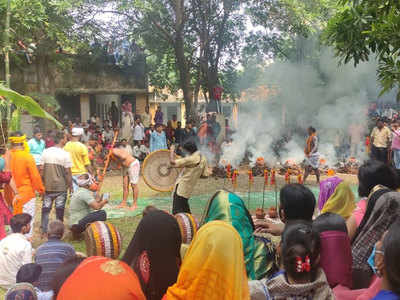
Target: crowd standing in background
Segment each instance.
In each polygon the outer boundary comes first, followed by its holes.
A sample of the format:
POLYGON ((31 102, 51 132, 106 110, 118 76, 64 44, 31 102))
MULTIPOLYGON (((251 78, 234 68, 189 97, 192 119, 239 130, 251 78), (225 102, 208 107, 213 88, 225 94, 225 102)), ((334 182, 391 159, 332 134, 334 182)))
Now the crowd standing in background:
MULTIPOLYGON (((379 119, 370 134, 371 158, 360 166, 358 174, 358 193, 361 200, 357 202, 347 181, 335 176, 321 181, 318 202, 310 189, 302 184, 287 184, 279 191, 278 219, 253 219, 244 202, 239 196, 227 191, 219 191, 209 200, 200 225, 191 213, 188 200, 206 166, 205 157, 197 150, 197 145, 206 145, 216 152, 216 138, 220 129, 211 115, 197 128, 188 120, 184 129, 174 115, 164 127, 162 110, 158 108, 153 121, 146 107, 146 116, 134 116, 127 105, 123 107, 122 118, 115 104, 107 121, 93 115, 87 123, 68 125, 65 131, 51 131, 43 141, 40 129, 35 129, 33 139, 28 142, 21 132, 13 132, 9 138, 11 148, 0 160, 0 183, 4 185, 0 197, 0 287, 8 289, 5 299, 74 300, 101 299, 197 300, 326 299, 400 299, 400 211, 400 175, 389 163, 393 151, 394 166, 399 170, 399 124, 379 119), (121 254, 122 238, 116 227, 108 222, 104 207, 108 202, 108 196, 96 193, 95 178, 102 175, 95 171, 103 166, 106 155, 111 148, 114 162, 122 169, 123 187, 122 207, 126 207, 131 185, 134 194, 131 209, 136 209, 140 163, 151 151, 170 148, 170 164, 184 168, 175 186, 172 214, 152 206, 146 207, 141 220, 125 252, 121 254), (41 233, 48 239, 35 250, 32 245, 32 233, 36 198, 39 194, 42 205, 41 233), (72 245, 62 241, 66 227, 70 229, 74 239, 85 239, 86 253, 77 253, 72 245), (70 196, 68 221, 64 217, 68 192, 70 196), (54 201, 56 220, 48 220, 54 201), (12 232, 7 235, 4 226, 10 224, 12 232), (180 151, 184 158, 174 156, 180 151), (115 130, 121 121, 121 131, 115 130)), ((306 148, 310 168, 319 145, 314 129, 310 128, 306 148)))

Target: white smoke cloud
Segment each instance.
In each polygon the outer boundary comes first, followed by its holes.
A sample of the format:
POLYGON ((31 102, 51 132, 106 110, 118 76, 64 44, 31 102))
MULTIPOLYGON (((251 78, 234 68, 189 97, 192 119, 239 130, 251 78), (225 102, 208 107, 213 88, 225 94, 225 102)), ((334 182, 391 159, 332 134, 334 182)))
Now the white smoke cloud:
MULTIPOLYGON (((253 163, 259 157, 264 157, 267 163, 271 165, 291 159, 298 163, 304 159, 304 150, 307 127, 312 126, 316 128, 320 139, 319 151, 330 166, 337 162, 335 148, 339 136, 349 136, 349 128, 356 125, 361 126, 360 146, 367 133, 367 113, 369 103, 378 99, 380 89, 376 76, 377 63, 373 60, 360 64, 356 69, 351 63, 340 66, 330 50, 325 50, 317 64, 311 65, 276 62, 266 67, 260 76, 257 85, 266 86, 277 93, 261 101, 250 101, 239 103, 238 129, 232 136, 232 146, 223 150, 222 159, 236 167, 245 156, 247 151, 253 163), (290 136, 290 141, 285 145, 273 145, 283 136, 290 136)), ((394 91, 385 95, 380 101, 395 101, 394 91)), ((360 151, 357 158, 361 160, 365 158, 365 152, 360 151)))

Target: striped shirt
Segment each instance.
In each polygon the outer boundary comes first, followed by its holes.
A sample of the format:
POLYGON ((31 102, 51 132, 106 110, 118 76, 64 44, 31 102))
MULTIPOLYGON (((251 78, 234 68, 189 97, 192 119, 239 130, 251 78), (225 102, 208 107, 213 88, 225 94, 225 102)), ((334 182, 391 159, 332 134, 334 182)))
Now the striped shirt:
POLYGON ((42 291, 46 291, 51 290, 51 282, 53 278, 54 274, 59 266, 66 260, 75 256, 75 251, 73 247, 69 244, 65 243, 58 239, 50 239, 38 248, 36 252, 35 262, 42 267, 42 272, 39 279, 39 283, 38 288, 42 291))

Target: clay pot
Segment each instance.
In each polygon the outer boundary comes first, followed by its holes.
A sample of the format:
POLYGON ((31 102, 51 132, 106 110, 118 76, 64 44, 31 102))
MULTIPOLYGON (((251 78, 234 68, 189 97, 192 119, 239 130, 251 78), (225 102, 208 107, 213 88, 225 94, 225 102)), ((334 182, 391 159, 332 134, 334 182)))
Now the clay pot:
POLYGON ((277 212, 276 207, 270 207, 268 211, 268 214, 270 218, 276 218, 278 217, 278 213, 277 212))
POLYGON ((262 208, 257 208, 256 211, 256 218, 259 219, 264 219, 266 214, 262 208))

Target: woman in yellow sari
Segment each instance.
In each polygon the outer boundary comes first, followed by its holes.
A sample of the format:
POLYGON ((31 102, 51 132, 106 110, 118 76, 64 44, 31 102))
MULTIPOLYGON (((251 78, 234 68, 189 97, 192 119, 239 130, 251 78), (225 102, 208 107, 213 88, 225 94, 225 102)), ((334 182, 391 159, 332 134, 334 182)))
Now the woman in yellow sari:
POLYGON ((218 221, 212 221, 201 227, 194 239, 183 261, 176 284, 169 288, 162 300, 184 300, 188 299, 205 300, 245 300, 250 299, 241 239, 235 228, 226 222, 218 221))
POLYGON ((338 181, 330 193, 326 194, 323 194, 324 186, 325 182, 328 182, 328 180, 334 179, 337 177, 333 177, 333 178, 325 180, 320 184, 321 190, 319 200, 319 205, 322 204, 321 214, 329 212, 338 214, 342 216, 346 220, 351 216, 356 206, 355 202, 355 198, 353 193, 348 183, 344 181, 338 181), (321 199, 323 195, 328 199, 321 203, 321 199))

